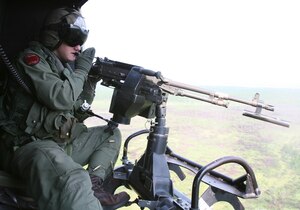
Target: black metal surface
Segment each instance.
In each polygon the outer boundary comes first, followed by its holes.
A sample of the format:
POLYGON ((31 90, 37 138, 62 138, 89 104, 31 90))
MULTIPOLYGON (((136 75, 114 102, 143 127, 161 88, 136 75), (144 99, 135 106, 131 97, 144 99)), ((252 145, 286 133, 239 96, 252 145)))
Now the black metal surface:
POLYGON ((123 85, 119 88, 115 88, 113 94, 109 111, 114 114, 112 120, 117 123, 124 124, 130 124, 131 118, 138 115, 149 119, 154 118, 155 114, 155 103, 161 103, 162 99, 160 90, 158 86, 152 82, 148 82, 146 76, 139 72, 139 69, 135 69, 133 68, 128 74, 123 85))
POLYGON ((123 147, 123 151, 122 162, 126 164, 128 160, 128 156, 127 155, 129 148, 128 148, 130 140, 131 140, 136 137, 143 134, 149 134, 150 131, 147 129, 143 129, 145 130, 141 130, 134 133, 129 136, 125 141, 123 147))
MULTIPOLYGON (((244 207, 238 198, 232 194, 229 193, 216 188, 210 187, 207 188, 207 189, 203 194, 200 199, 199 204, 200 209, 204 209, 207 207, 211 207, 218 202, 222 202, 221 201, 229 203, 235 210, 244 210, 244 207)), ((195 209, 199 209, 197 208, 193 208, 192 206, 191 210, 195 209)))
POLYGON ((143 156, 133 168, 133 170, 129 177, 129 183, 132 188, 144 199, 150 200, 154 200, 163 197, 172 197, 173 191, 173 187, 172 182, 167 164, 165 157, 165 153, 167 142, 167 138, 169 130, 165 125, 165 108, 164 104, 162 105, 157 105, 156 110, 156 123, 151 126, 150 133, 148 137, 147 147, 145 152, 143 156))
MULTIPOLYGON (((200 169, 196 175, 193 182, 192 195, 191 208, 194 209, 198 209, 200 184, 205 175, 210 172, 214 169, 222 165, 229 163, 235 163, 240 165, 244 168, 247 173, 247 180, 246 178, 247 183, 244 184, 244 190, 242 184, 242 189, 238 186, 240 185, 235 186, 235 183, 232 183, 232 185, 236 190, 234 194, 240 197, 247 198, 254 198, 258 197, 260 193, 253 170, 252 169, 242 158, 230 156, 228 157, 223 157, 219 159, 208 164, 200 169)), ((226 189, 224 189, 225 192, 229 192, 230 188, 226 189)))
MULTIPOLYGON (((157 118, 150 129, 146 151, 136 164, 130 166, 127 175, 122 174, 123 178, 128 179, 128 185, 139 195, 143 202, 140 202, 141 207, 146 207, 152 209, 161 209, 156 206, 166 199, 172 201, 169 207, 176 209, 186 209, 188 205, 193 209, 198 209, 199 199, 200 182, 204 182, 214 189, 213 194, 208 191, 204 194, 202 199, 210 206, 219 201, 225 201, 229 203, 237 210, 242 210, 243 207, 238 198, 253 198, 258 197, 260 192, 258 188, 254 173, 246 161, 238 157, 223 157, 205 166, 203 166, 185 158, 175 154, 167 146, 167 138, 168 130, 165 125, 165 107, 158 106, 157 111, 157 118), (190 199, 174 189, 170 177, 169 170, 174 170, 182 180, 185 176, 179 167, 184 167, 192 171, 196 174, 193 185, 192 198, 190 199), (237 179, 233 179, 212 170, 227 163, 235 163, 242 166, 245 170, 246 174, 237 179), (206 198, 211 194, 211 199, 206 198)), ((124 163, 128 162, 127 154, 129 141, 136 136, 148 132, 143 130, 132 135, 125 141, 123 157, 124 163)))

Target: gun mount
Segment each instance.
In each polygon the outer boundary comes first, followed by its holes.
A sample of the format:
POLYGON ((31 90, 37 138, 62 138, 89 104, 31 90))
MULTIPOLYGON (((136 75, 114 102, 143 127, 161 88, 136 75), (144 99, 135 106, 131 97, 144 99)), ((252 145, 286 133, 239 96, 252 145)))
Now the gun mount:
POLYGON ((257 93, 252 101, 246 101, 232 97, 222 93, 213 93, 194 86, 188 85, 170 80, 163 77, 161 73, 146 69, 139 66, 113 61, 106 58, 97 58, 93 68, 97 68, 102 81, 101 85, 114 87, 114 90, 109 111, 113 114, 112 121, 123 124, 130 124, 130 119, 135 116, 141 116, 152 120, 150 129, 136 132, 127 138, 124 144, 123 155, 122 159, 123 165, 115 169, 114 174, 114 178, 122 181, 124 186, 134 190, 140 198, 135 201, 141 209, 146 208, 158 210, 169 209, 187 209, 194 210, 205 207, 210 207, 214 204, 220 201, 225 201, 232 205, 233 208, 239 210, 244 208, 238 197, 246 199, 251 198, 256 198, 261 194, 253 171, 249 164, 241 158, 237 157, 229 156, 218 159, 204 166, 194 162, 174 153, 167 145, 169 129, 166 125, 166 106, 169 95, 182 96, 210 103, 219 106, 228 107, 230 101, 245 104, 256 108, 255 112, 246 111, 243 115, 269 122, 282 126, 289 127, 289 123, 282 120, 261 114, 261 110, 274 111, 274 106, 266 104, 259 100, 259 94, 257 93), (185 175, 181 169, 182 167, 187 169, 195 174, 192 190, 192 194, 191 199, 187 197, 173 187, 173 183, 170 177, 170 170, 174 171, 181 180, 185 179, 185 175), (134 164, 129 161, 127 155, 129 142, 135 137, 142 134, 147 134, 147 145, 144 153, 140 159, 134 164), (238 164, 245 170, 245 174, 236 179, 229 177, 213 170, 228 163, 238 164), (209 186, 199 199, 200 182, 206 183, 209 186), (201 96, 206 94, 208 98, 201 96))

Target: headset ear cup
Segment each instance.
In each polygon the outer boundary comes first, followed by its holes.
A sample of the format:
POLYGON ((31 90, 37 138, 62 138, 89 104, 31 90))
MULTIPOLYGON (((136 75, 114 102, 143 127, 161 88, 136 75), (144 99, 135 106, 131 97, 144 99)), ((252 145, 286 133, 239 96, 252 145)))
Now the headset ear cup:
POLYGON ((54 49, 59 45, 60 41, 60 34, 59 36, 58 32, 51 30, 44 30, 42 33, 41 40, 43 44, 47 47, 51 49, 54 49))

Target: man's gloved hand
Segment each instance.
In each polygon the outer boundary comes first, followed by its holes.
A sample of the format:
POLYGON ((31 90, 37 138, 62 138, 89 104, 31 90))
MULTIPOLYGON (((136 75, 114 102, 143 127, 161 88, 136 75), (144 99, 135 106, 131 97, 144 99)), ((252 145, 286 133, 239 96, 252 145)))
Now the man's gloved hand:
POLYGON ((100 76, 100 72, 101 66, 95 65, 93 66, 92 66, 90 70, 88 75, 88 79, 93 82, 97 82, 96 83, 102 79, 100 76))
POLYGON ((87 49, 81 53, 80 53, 75 62, 75 69, 77 69, 85 71, 87 73, 88 73, 92 66, 92 64, 95 54, 95 48, 89 48, 87 49))

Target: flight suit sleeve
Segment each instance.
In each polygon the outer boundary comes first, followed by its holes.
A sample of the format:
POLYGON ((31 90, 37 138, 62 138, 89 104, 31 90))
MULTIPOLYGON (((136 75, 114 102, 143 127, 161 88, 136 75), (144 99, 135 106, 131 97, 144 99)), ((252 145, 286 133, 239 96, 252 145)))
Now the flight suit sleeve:
POLYGON ((88 113, 84 112, 81 111, 80 106, 85 102, 86 102, 91 105, 94 99, 97 82, 93 81, 88 78, 84 85, 83 90, 79 97, 74 106, 75 113, 74 113, 76 118, 81 122, 83 121, 90 116, 88 113))
POLYGON ((18 64, 22 66, 26 74, 32 79, 33 85, 35 89, 35 93, 38 100, 50 109, 55 110, 71 110, 82 90, 88 73, 77 68, 74 72, 70 72, 66 67, 62 72, 63 76, 59 75, 57 71, 53 71, 50 66, 45 59, 38 55, 33 53, 26 53, 18 59, 18 64), (33 56, 36 60, 33 62, 29 62, 27 56, 33 56))

